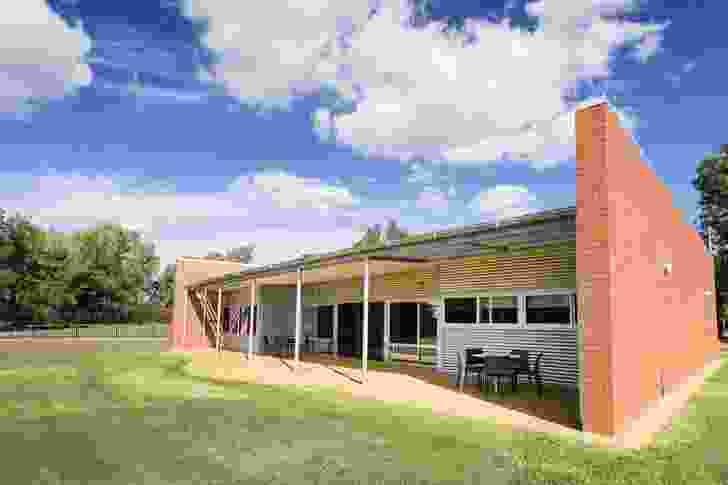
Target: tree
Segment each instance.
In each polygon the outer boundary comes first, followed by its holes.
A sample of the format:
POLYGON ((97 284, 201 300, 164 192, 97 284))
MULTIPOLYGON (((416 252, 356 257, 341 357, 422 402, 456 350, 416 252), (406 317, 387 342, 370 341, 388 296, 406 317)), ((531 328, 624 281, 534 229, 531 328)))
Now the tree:
POLYGON ((227 257, 231 257, 238 258, 241 263, 247 264, 252 262, 255 248, 255 244, 249 244, 228 250, 226 254, 227 257))
POLYGON ((168 264, 159 276, 159 291, 160 303, 165 306, 173 305, 174 303, 175 286, 176 264, 168 264))
POLYGON ((400 227, 395 220, 390 218, 387 222, 382 236, 385 242, 394 242, 403 240, 408 237, 408 233, 400 227))
POLYGON ((15 274, 9 264, 9 259, 13 251, 13 245, 11 237, 11 228, 6 216, 6 211, 0 207, 0 302, 7 303, 10 298, 10 287, 13 283, 15 278, 15 274))
POLYGON ((367 228, 366 232, 360 240, 354 243, 353 248, 356 249, 364 249, 370 247, 375 246, 381 243, 382 236, 381 225, 377 224, 367 228))
POLYGON ((700 194, 698 220, 698 227, 707 245, 714 250, 715 283, 717 292, 716 297, 718 316, 716 324, 718 329, 718 335, 721 336, 721 325, 720 318, 722 306, 721 292, 728 290, 723 283, 727 278, 721 278, 721 273, 725 274, 728 270, 728 145, 723 144, 718 155, 710 154, 697 163, 696 176, 692 181, 693 185, 700 194))
POLYGON ((17 311, 21 305, 30 309, 34 320, 46 320, 51 307, 59 306, 74 301, 74 295, 66 290, 69 272, 70 251, 63 235, 54 231, 46 232, 29 221, 18 216, 9 222, 10 244, 5 244, 5 265, 11 275, 9 279, 10 300, 14 310, 17 311))
POLYGON ((698 163, 696 176, 692 181, 693 185, 700 194, 698 219, 701 232, 706 242, 710 241, 711 245, 721 254, 725 252, 728 242, 728 145, 722 145, 720 153, 716 155, 710 154, 698 163))
POLYGON ((225 256, 222 252, 216 251, 211 251, 207 253, 206 258, 224 258, 225 256))
POLYGON ((383 243, 401 241, 407 238, 408 234, 404 229, 400 228, 396 221, 389 218, 383 230, 381 224, 376 224, 368 228, 362 238, 354 243, 352 247, 354 249, 363 249, 375 246, 383 243))

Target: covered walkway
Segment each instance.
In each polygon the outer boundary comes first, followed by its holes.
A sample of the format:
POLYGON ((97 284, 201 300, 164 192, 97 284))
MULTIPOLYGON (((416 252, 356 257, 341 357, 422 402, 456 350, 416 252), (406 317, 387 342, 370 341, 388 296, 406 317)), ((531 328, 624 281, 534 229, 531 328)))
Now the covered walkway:
MULTIPOLYGON (((204 328, 214 336, 216 350, 223 351, 222 310, 224 292, 249 292, 248 304, 253 308, 260 300, 260 290, 264 287, 295 287, 295 321, 292 366, 300 365, 304 338, 302 334, 302 319, 304 307, 304 286, 315 286, 345 280, 360 281, 360 295, 346 295, 343 310, 334 312, 333 321, 333 346, 336 353, 341 350, 350 355, 361 355, 360 379, 366 379, 372 348, 379 358, 386 357, 379 351, 378 343, 372 346, 371 337, 384 342, 389 342, 389 303, 376 306, 371 305, 372 278, 397 273, 403 274, 412 271, 432 269, 434 262, 428 259, 399 256, 352 256, 306 263, 305 257, 294 266, 283 268, 264 268, 240 274, 235 281, 220 281, 219 278, 190 285, 185 288, 184 317, 186 330, 191 297, 195 298, 198 305, 196 309, 204 328), (340 333, 348 338, 345 342, 340 337, 339 326, 346 324, 348 332, 340 333), (370 314, 373 310, 376 324, 371 325, 370 314), (339 314, 344 315, 345 321, 339 322, 339 314)), ((265 335, 266 327, 265 317, 259 322, 261 312, 252 312, 250 327, 256 330, 247 334, 247 358, 253 359, 255 352, 254 340, 260 331, 265 335)), ((329 301, 339 305, 339 295, 334 291, 329 301)), ((419 310, 416 315, 418 333, 420 326, 419 310)), ((415 281, 409 281, 410 286, 415 286, 415 281)))

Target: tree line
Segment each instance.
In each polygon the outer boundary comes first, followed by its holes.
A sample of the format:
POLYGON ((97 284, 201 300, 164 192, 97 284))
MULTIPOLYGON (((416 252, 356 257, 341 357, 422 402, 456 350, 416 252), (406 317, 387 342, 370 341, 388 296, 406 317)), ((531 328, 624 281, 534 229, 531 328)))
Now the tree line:
POLYGON ((153 243, 144 241, 140 233, 112 223, 105 223, 71 233, 65 233, 52 229, 45 230, 20 214, 9 216, 6 210, 0 209, 0 304, 7 320, 24 319, 46 322, 51 315, 82 309, 92 312, 104 308, 115 308, 144 303, 159 290, 156 279, 160 263, 153 243))
POLYGON ((692 182, 699 195, 697 222, 700 232, 713 254, 716 287, 717 291, 716 298, 719 319, 718 326, 720 335, 721 320, 728 319, 728 144, 722 144, 717 154, 709 154, 699 161, 696 170, 696 175, 692 182))

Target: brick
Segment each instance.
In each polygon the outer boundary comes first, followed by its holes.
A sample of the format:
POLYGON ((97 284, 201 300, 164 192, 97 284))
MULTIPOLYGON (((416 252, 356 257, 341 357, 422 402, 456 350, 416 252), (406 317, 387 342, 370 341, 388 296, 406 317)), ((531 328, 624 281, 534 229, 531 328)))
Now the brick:
POLYGON ((630 420, 640 415, 650 403, 659 397, 659 384, 674 386, 719 352, 714 320, 714 299, 706 302, 703 291, 715 291, 710 257, 706 256, 701 238, 674 206, 670 192, 656 174, 640 157, 640 151, 628 131, 620 126, 617 115, 604 103, 578 111, 576 115, 577 152, 577 288, 592 288, 584 297, 583 356, 584 426, 587 431, 608 434, 620 433, 630 420), (673 264, 672 273, 666 276, 662 268, 667 261, 673 264))

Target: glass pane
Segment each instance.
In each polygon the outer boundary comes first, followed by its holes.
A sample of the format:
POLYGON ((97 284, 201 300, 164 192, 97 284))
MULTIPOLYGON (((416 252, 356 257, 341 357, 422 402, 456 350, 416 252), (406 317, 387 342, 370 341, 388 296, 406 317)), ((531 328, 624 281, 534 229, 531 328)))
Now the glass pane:
POLYGON ((529 324, 551 324, 570 325, 570 312, 569 299, 568 295, 539 295, 537 296, 526 296, 526 322, 529 324))
POLYGON ((492 323, 497 324, 518 324, 518 298, 515 296, 497 296, 492 298, 492 323))
POLYGON ((445 300, 445 321, 448 323, 464 323, 471 324, 476 322, 476 298, 449 298, 445 300))
POLYGON ((318 327, 317 338, 333 338, 333 306, 322 306, 317 308, 318 314, 318 327))
POLYGON ((421 344, 430 345, 434 345, 436 342, 437 328, 437 320, 436 320, 433 306, 429 304, 420 304, 420 314, 421 328, 420 330, 421 344))
POLYGON ((480 313, 480 322, 485 324, 490 323, 490 318, 489 297, 481 297, 479 301, 480 313))

